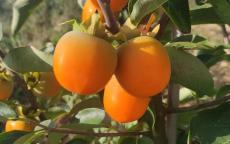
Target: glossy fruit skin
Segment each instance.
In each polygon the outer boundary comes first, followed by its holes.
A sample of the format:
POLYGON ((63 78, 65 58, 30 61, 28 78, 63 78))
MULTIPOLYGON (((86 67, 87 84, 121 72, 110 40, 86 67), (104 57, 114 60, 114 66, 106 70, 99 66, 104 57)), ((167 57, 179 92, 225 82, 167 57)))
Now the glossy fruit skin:
POLYGON ((33 130, 34 129, 34 125, 31 124, 25 121, 21 120, 8 120, 6 123, 5 128, 5 132, 16 131, 16 130, 19 131, 27 131, 29 132, 33 130))
MULTIPOLYGON (((113 12, 118 12, 122 10, 122 8, 126 6, 128 2, 128 0, 110 0, 110 5, 113 12)), ((94 4, 97 9, 100 9, 100 7, 97 1, 98 0, 91 0, 93 4, 94 4)))
POLYGON ((57 81, 53 73, 54 72, 41 72, 40 75, 39 81, 37 85, 32 89, 33 93, 37 96, 43 96, 52 97, 57 96, 61 89, 61 87, 60 85, 57 81))
POLYGON ((11 95, 13 91, 13 82, 0 79, 0 100, 7 100, 11 95))
POLYGON ((143 116, 147 109, 148 105, 150 101, 150 98, 146 97, 147 98, 139 98, 130 94, 124 89, 121 86, 115 76, 114 75, 106 86, 104 91, 104 95, 103 100, 105 110, 112 119, 118 122, 124 123, 129 122, 131 122, 137 120, 143 116))
POLYGON ((116 68, 117 60, 117 52, 109 43, 104 40, 81 32, 72 31, 65 34, 59 41, 56 47, 54 54, 53 61, 53 65, 54 73, 58 81, 63 87, 72 92, 80 94, 93 94, 98 92, 102 90, 113 74, 116 68))
POLYGON ((118 56, 118 65, 116 73, 116 76, 122 87, 126 89, 130 93, 136 96, 141 97, 146 97, 155 95, 159 93, 166 88, 169 82, 171 74, 171 67, 169 58, 166 50, 160 42, 150 37, 146 36, 140 36, 129 41, 121 45, 119 49, 118 56))
POLYGON ((86 0, 86 1, 82 10, 82 15, 81 16, 82 22, 87 22, 85 21, 89 20, 90 17, 95 13, 97 9, 96 8, 92 3, 91 0, 86 0))

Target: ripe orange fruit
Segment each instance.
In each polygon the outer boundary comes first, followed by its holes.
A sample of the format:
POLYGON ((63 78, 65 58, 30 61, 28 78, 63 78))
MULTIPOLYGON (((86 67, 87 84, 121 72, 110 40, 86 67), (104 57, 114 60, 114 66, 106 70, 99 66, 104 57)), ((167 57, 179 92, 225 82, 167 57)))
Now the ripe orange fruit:
POLYGON ((85 21, 89 20, 90 17, 95 13, 97 9, 96 8, 92 3, 91 0, 86 0, 86 1, 82 10, 82 14, 81 19, 82 17, 82 22, 87 22, 85 21))
POLYGON ((8 99, 11 95, 13 91, 13 82, 1 79, 0 80, 0 100, 4 100, 8 99))
POLYGON ((40 72, 39 80, 38 82, 32 90, 35 95, 40 96, 45 96, 52 97, 58 95, 59 91, 60 93, 61 87, 57 81, 53 73, 51 72, 42 72, 41 74, 40 72))
POLYGON ((6 123, 5 128, 5 132, 16 131, 16 130, 21 131, 28 131, 28 132, 33 130, 34 129, 34 125, 28 122, 21 120, 8 120, 6 123))
MULTIPOLYGON (((113 12, 118 12, 122 10, 122 8, 126 6, 128 2, 128 0, 110 0, 110 5, 113 12)), ((97 1, 98 0, 91 0, 93 4, 94 4, 97 9, 100 9, 100 7, 97 1)))
POLYGON ((109 43, 104 40, 81 32, 72 31, 67 33, 58 41, 54 54, 53 61, 53 65, 54 73, 59 83, 65 88, 70 91, 81 94, 91 94, 96 93, 102 90, 111 77, 115 70, 117 62, 117 54, 115 50, 109 43))
POLYGON ((114 75, 106 86, 104 92, 104 100, 103 98, 104 106, 105 110, 112 119, 119 122, 129 122, 137 120, 144 114, 147 109, 150 99, 149 97, 143 98, 139 98, 130 94, 124 89, 121 86, 117 80, 115 76, 114 75))
POLYGON ((164 48, 162 44, 157 40, 147 36, 141 36, 128 41, 121 45, 119 49, 118 56, 118 67, 116 72, 116 76, 122 87, 126 89, 130 93, 136 96, 143 97, 151 96, 155 95, 159 93, 167 86, 170 79, 171 71, 170 61, 167 52, 164 48))

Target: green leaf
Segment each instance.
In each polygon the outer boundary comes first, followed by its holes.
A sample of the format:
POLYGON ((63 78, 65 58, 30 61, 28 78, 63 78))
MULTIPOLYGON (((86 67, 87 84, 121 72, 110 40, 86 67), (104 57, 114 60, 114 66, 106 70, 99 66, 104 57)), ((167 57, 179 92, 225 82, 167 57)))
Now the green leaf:
POLYGON ((1 21, 0 23, 0 42, 2 40, 3 34, 3 29, 1 21))
POLYGON ((81 110, 75 117, 80 120, 80 123, 89 124, 99 124, 103 121, 105 117, 105 113, 104 110, 103 110, 96 108, 86 108, 88 109, 81 110))
POLYGON ((165 9, 166 13, 175 24, 181 32, 186 33, 190 33, 191 31, 191 25, 190 16, 189 5, 188 0, 168 0, 168 2, 163 5, 164 9, 165 9))
POLYGON ((226 85, 222 87, 218 90, 218 91, 216 96, 217 98, 222 97, 229 95, 230 95, 230 85, 226 85))
POLYGON ((83 32, 87 32, 87 31, 83 24, 79 23, 76 19, 72 19, 67 21, 66 21, 60 24, 61 25, 65 25, 66 24, 71 25, 73 30, 76 31, 83 32))
POLYGON ((192 138, 196 138, 201 144, 229 144, 230 136, 230 104, 228 103, 229 104, 225 104, 214 109, 206 110, 198 113, 198 115, 192 119, 190 128, 191 136, 192 138))
POLYGON ((137 140, 137 137, 121 137, 120 141, 119 139, 119 144, 136 144, 137 140))
POLYGON ((25 135, 16 140, 13 144, 30 144, 39 139, 45 136, 46 134, 46 132, 44 131, 36 131, 38 132, 33 132, 25 135))
POLYGON ((129 0, 128 3, 128 11, 130 15, 132 11, 135 3, 138 1, 136 0, 129 0))
POLYGON ((68 107, 66 108, 66 106, 64 105, 60 105, 58 106, 50 107, 46 113, 45 114, 46 118, 49 119, 53 119, 57 117, 62 114, 66 113, 65 109, 66 109, 70 109, 68 107))
POLYGON ((212 49, 218 47, 219 45, 214 42, 209 41, 205 38, 198 35, 190 34, 185 34, 187 35, 183 35, 179 37, 178 37, 171 42, 166 45, 168 47, 174 47, 178 49, 212 49))
POLYGON ((189 102, 189 101, 194 99, 196 94, 195 92, 187 88, 183 87, 181 89, 180 87, 179 94, 179 99, 181 103, 184 103, 189 102))
POLYGON ((219 17, 216 13, 215 9, 212 7, 208 7, 210 8, 204 8, 191 10, 190 13, 191 18, 191 22, 193 25, 202 24, 224 24, 225 22, 221 19, 219 17))
POLYGON ((76 105, 74 107, 71 111, 71 113, 74 113, 75 114, 79 112, 84 109, 89 108, 101 108, 103 107, 99 98, 97 97, 93 97, 95 98, 92 98, 84 100, 76 105))
POLYGON ((143 18, 147 15, 149 14, 158 8, 166 2, 169 0, 137 0, 133 7, 130 17, 131 20, 133 24, 137 25, 142 19, 143 18))
POLYGON ((199 51, 197 56, 207 67, 211 67, 212 66, 218 62, 224 59, 225 54, 226 54, 222 46, 219 46, 219 47, 212 49, 203 49, 199 51))
POLYGON ((61 133, 49 132, 48 134, 48 138, 49 144, 59 144, 61 140, 66 134, 61 133))
POLYGON ((89 142, 83 139, 77 138, 76 138, 72 140, 67 143, 68 144, 88 144, 89 142))
POLYGON ((17 116, 16 112, 9 106, 6 104, 2 102, 0 102, 0 116, 6 119, 11 118, 16 118, 17 116))
POLYGON ((185 128, 189 128, 190 124, 190 123, 193 117, 194 118, 196 115, 197 117, 197 111, 190 111, 192 112, 179 113, 177 119, 178 117, 177 124, 179 127, 184 129, 185 128))
POLYGON ((228 0, 208 0, 209 3, 211 3, 216 13, 223 22, 224 20, 224 23, 230 24, 230 1, 228 0))
POLYGON ((13 7, 13 14, 11 26, 11 30, 12 34, 16 34, 20 29, 28 18, 29 16, 32 12, 43 0, 16 0, 16 2, 14 2, 13 7))
POLYGON ((19 131, 14 131, 10 132, 0 133, 0 144, 11 144, 16 140, 21 137, 27 134, 29 132, 19 131))
POLYGON ((3 61, 8 67, 14 71, 22 73, 29 72, 47 72, 52 70, 52 56, 51 54, 45 53, 35 48, 21 47, 23 48, 16 48, 10 51, 5 57, 3 61))
MULTIPOLYGON (((54 128, 55 127, 55 123, 51 120, 46 120, 39 123, 42 125, 48 127, 54 128)), ((34 131, 39 131, 45 129, 39 126, 36 126, 34 129, 34 131)))
POLYGON ((183 86, 195 91, 197 94, 202 95, 209 95, 213 94, 214 88, 214 83, 211 74, 210 74, 208 69, 199 59, 192 55, 183 51, 172 48, 168 47, 170 48, 167 48, 171 62, 172 70, 172 74, 171 78, 172 82, 181 84, 183 86))
POLYGON ((188 132, 187 132, 184 130, 178 130, 177 135, 177 140, 176 144, 189 144, 187 142, 188 136, 188 132))
POLYGON ((147 137, 142 137, 138 139, 137 140, 136 144, 154 144, 153 140, 147 137))

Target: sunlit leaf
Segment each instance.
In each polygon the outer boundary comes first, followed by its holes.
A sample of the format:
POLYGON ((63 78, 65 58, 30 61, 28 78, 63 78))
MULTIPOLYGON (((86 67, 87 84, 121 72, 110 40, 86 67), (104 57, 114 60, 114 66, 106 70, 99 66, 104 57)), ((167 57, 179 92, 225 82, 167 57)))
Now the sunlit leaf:
POLYGON ((86 108, 88 109, 81 110, 75 117, 80 120, 80 123, 91 124, 99 124, 103 121, 105 117, 105 113, 104 110, 103 110, 96 108, 86 108))
POLYGON ((136 25, 142 20, 142 18, 149 14, 158 8, 166 2, 169 0, 137 0, 133 6, 132 13, 131 11, 130 17, 131 21, 136 25))
POLYGON ((6 104, 2 102, 0 102, 0 116, 4 118, 16 118, 17 114, 16 113, 11 107, 6 104))
POLYGON ((208 69, 199 59, 192 55, 181 50, 178 50, 174 48, 168 47, 170 48, 167 48, 171 62, 172 68, 172 76, 171 78, 172 82, 181 84, 181 85, 193 90, 200 95, 212 95, 214 90, 214 83, 211 74, 210 74, 208 69))
POLYGON ((4 60, 3 60, 6 65, 7 66, 14 71, 23 73, 28 72, 47 72, 52 70, 52 55, 41 51, 35 48, 25 47, 21 47, 23 48, 16 48, 12 50, 5 56, 4 60))
POLYGON ((13 144, 31 144, 38 139, 45 136, 46 132, 45 134, 45 131, 39 131, 37 132, 32 132, 23 136, 16 140, 13 144))

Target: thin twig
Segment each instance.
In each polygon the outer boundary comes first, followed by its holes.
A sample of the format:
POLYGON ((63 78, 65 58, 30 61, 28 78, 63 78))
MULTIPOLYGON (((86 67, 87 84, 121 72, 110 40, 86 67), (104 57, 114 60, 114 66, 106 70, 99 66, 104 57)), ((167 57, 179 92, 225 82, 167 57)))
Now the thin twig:
POLYGON ((182 113, 191 111, 200 110, 211 108, 222 104, 228 102, 229 102, 230 98, 230 95, 227 95, 227 96, 219 98, 213 101, 209 102, 207 102, 200 104, 187 107, 181 107, 170 109, 167 110, 168 113, 182 113))
POLYGON ((53 128, 42 125, 37 122, 36 121, 27 119, 27 120, 35 125, 39 126, 40 127, 49 132, 63 133, 66 134, 74 134, 87 136, 91 137, 89 136, 96 137, 109 137, 126 136, 133 136, 148 135, 152 132, 148 131, 141 131, 127 132, 105 133, 99 133, 84 131, 79 131, 71 129, 65 128, 53 128))
POLYGON ((229 33, 228 33, 225 25, 223 24, 221 25, 220 25, 223 33, 224 41, 225 44, 229 44, 230 42, 229 33))
POLYGON ((113 34, 115 34, 119 32, 119 28, 114 15, 111 9, 110 4, 110 0, 97 0, 102 12, 105 19, 107 29, 113 34))
MULTIPOLYGON (((222 29, 224 40, 224 44, 228 45, 229 43, 230 45, 230 40, 228 30, 227 32, 226 26, 227 25, 223 24, 221 25, 220 25, 222 29)), ((230 50, 228 49, 227 49, 224 51, 228 54, 230 54, 230 50)))

